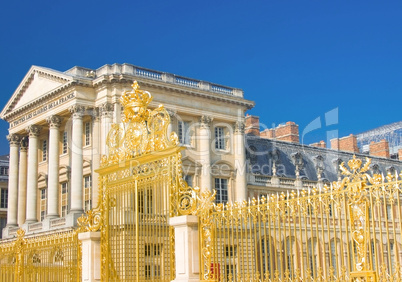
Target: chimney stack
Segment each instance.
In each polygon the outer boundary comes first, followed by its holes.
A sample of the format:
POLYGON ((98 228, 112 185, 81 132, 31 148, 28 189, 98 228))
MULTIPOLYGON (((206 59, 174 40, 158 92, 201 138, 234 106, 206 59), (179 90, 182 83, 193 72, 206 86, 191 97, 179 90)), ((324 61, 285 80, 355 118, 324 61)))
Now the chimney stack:
POLYGON ((357 153, 359 152, 359 149, 357 145, 357 137, 352 134, 349 134, 351 135, 341 138, 336 138, 331 140, 331 149, 345 151, 357 153))
POLYGON ((245 116, 245 134, 250 134, 258 136, 260 135, 259 117, 250 115, 247 114, 246 118, 245 116))
POLYGON ((284 125, 279 125, 279 126, 275 128, 275 136, 276 140, 285 141, 295 143, 299 143, 299 132, 298 125, 293 122, 289 121, 284 125))
POLYGON ((369 151, 370 155, 375 156, 381 157, 388 158, 390 157, 389 150, 389 142, 384 139, 382 139, 382 140, 376 143, 373 140, 370 144, 369 147, 369 151))
POLYGON ((326 142, 322 140, 319 142, 315 142, 317 143, 310 144, 310 146, 322 148, 326 148, 326 142))

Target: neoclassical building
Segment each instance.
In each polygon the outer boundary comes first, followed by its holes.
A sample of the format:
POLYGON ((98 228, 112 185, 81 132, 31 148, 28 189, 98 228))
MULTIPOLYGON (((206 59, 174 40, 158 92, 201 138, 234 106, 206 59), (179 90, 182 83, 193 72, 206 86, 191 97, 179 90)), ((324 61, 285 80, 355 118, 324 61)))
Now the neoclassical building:
POLYGON ((155 108, 162 103, 168 111, 171 118, 171 125, 169 130, 177 132, 180 143, 187 148, 183 154, 183 169, 187 182, 193 186, 217 190, 217 201, 240 200, 247 198, 247 182, 245 166, 244 119, 245 112, 254 106, 254 102, 244 99, 242 90, 212 83, 147 69, 127 64, 114 64, 101 67, 95 70, 79 67, 75 67, 64 72, 36 66, 32 66, 1 113, 1 118, 9 123, 9 134, 7 138, 10 144, 7 225, 3 233, 3 238, 13 237, 18 227, 23 227, 29 234, 71 228, 75 225, 77 217, 96 204, 98 197, 98 183, 96 171, 99 167, 101 155, 108 154, 106 140, 111 124, 120 122, 122 113, 119 99, 124 91, 130 90, 135 79, 142 89, 149 91, 154 98, 149 107, 155 108))

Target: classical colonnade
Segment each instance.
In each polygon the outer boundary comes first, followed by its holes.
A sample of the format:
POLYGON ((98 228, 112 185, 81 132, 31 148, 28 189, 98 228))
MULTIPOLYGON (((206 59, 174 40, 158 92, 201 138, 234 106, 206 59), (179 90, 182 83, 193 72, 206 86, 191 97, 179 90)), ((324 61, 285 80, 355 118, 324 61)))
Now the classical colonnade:
POLYGON ((71 117, 71 143, 69 147, 71 173, 70 182, 70 205, 69 213, 83 213, 83 145, 84 116, 88 115, 92 117, 92 141, 92 147, 98 149, 98 153, 92 155, 92 163, 95 168, 99 167, 100 154, 106 154, 105 142, 109 127, 113 120, 113 104, 106 103, 98 108, 90 108, 77 104, 69 108, 70 116, 52 115, 45 117, 46 125, 30 124, 25 128, 26 134, 20 132, 16 133, 10 133, 7 137, 10 145, 8 199, 7 226, 17 226, 26 223, 33 223, 38 221, 38 197, 40 197, 38 186, 38 171, 39 163, 38 156, 41 133, 48 127, 48 147, 47 194, 46 218, 56 218, 60 216, 60 205, 59 194, 60 184, 59 180, 60 158, 60 147, 62 135, 61 128, 71 117), (101 132, 100 144, 96 141, 101 132))

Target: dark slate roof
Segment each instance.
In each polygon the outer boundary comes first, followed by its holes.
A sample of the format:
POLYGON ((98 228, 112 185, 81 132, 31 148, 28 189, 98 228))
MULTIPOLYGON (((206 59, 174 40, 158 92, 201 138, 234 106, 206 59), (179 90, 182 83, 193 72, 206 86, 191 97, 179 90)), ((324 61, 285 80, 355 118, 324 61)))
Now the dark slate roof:
MULTIPOLYGON (((272 164, 276 159, 277 176, 291 178, 296 178, 295 170, 296 166, 297 156, 300 156, 301 164, 300 177, 306 179, 317 181, 317 169, 321 167, 323 171, 321 178, 322 180, 335 181, 338 179, 338 170, 340 162, 344 161, 346 167, 349 160, 353 158, 354 153, 334 150, 326 148, 321 148, 282 141, 260 138, 249 134, 246 138, 246 157, 249 164, 248 171, 255 174, 272 175, 272 164)), ((364 165, 366 157, 371 158, 371 173, 381 173, 386 174, 388 170, 395 169, 399 174, 402 170, 402 163, 401 161, 384 158, 365 155, 356 153, 356 157, 362 160, 364 165)))
POLYGON ((8 154, 6 155, 1 155, 0 158, 1 161, 9 161, 9 155, 8 154))

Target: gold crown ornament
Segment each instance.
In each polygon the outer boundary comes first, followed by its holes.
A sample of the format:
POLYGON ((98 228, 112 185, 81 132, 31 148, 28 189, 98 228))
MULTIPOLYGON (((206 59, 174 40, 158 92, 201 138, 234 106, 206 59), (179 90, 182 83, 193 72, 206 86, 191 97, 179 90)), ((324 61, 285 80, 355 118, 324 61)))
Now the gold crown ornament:
POLYGON ((147 108, 149 104, 153 98, 148 91, 139 90, 140 86, 139 86, 137 81, 134 81, 132 85, 132 91, 125 91, 120 99, 120 101, 124 108, 124 115, 123 122, 135 121, 145 120, 148 116, 150 111, 147 108))

